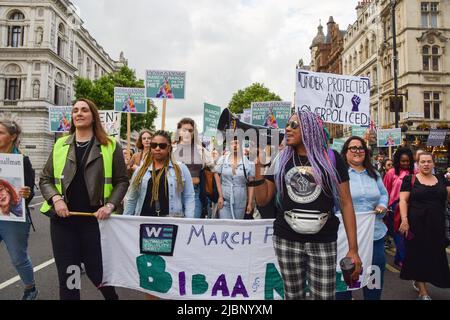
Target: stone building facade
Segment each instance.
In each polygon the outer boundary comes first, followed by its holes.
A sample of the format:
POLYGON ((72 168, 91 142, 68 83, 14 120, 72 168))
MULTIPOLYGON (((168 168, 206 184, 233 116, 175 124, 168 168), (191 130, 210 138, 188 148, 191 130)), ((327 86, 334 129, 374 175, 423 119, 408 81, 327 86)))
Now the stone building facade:
POLYGON ((119 61, 114 61, 83 26, 83 22, 73 4, 67 0, 31 0, 25 1, 7 0, 0 3, 0 103, 1 117, 12 118, 18 121, 23 128, 21 143, 21 150, 30 157, 34 166, 38 171, 43 168, 55 139, 55 134, 49 132, 48 107, 55 105, 70 105, 74 98, 74 83, 77 76, 95 80, 107 73, 113 72, 127 63, 122 53, 119 61))
MULTIPOLYGON (((428 133, 423 129, 436 128, 443 128, 449 124, 450 114, 450 53, 449 49, 450 25, 450 1, 397 0, 395 8, 398 61, 398 91, 402 101, 399 125, 403 127, 407 140, 423 141, 428 133)), ((390 107, 392 97, 394 93, 393 64, 393 43, 391 15, 393 8, 390 0, 366 0, 359 3, 357 9, 357 20, 348 27, 344 40, 344 50, 342 55, 344 74, 367 76, 372 79, 371 102, 371 117, 380 128, 394 128, 395 116, 390 107)))

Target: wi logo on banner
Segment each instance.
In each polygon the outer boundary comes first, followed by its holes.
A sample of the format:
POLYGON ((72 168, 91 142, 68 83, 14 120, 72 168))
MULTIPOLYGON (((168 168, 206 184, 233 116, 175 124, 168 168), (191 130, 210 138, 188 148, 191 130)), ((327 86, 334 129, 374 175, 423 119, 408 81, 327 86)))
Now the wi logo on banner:
POLYGON ((173 256, 177 233, 178 227, 177 225, 165 224, 140 224, 140 250, 141 254, 158 255, 169 256, 173 256))

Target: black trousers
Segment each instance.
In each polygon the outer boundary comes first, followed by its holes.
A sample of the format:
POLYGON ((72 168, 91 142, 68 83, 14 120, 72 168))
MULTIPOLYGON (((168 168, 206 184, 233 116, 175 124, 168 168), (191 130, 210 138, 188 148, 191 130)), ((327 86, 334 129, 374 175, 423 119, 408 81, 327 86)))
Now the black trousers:
POLYGON ((51 237, 54 256, 58 273, 60 296, 60 300, 80 300, 80 280, 78 277, 81 263, 84 263, 87 275, 92 282, 101 292, 106 300, 117 300, 118 298, 114 287, 106 286, 102 286, 103 271, 101 245, 100 234, 98 222, 95 217, 71 217, 64 219, 56 217, 51 219, 51 237))

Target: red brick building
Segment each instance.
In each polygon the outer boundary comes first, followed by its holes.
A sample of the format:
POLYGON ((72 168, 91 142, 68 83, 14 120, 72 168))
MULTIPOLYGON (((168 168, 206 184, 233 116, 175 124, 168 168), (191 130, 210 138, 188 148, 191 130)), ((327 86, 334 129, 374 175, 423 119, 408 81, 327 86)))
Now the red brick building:
MULTIPOLYGON (((310 47, 311 53, 311 71, 330 73, 339 74, 343 74, 342 60, 343 42, 343 38, 346 32, 346 31, 339 30, 339 25, 335 23, 333 17, 330 16, 327 26, 327 34, 324 36, 322 24, 319 24, 318 28, 318 32, 310 47)), ((331 138, 343 137, 343 125, 327 124, 331 138)))

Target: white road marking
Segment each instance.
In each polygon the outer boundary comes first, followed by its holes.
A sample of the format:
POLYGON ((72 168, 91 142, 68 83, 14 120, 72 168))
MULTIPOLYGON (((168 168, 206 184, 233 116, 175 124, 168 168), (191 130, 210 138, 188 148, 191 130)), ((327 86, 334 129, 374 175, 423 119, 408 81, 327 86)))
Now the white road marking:
MULTIPOLYGON (((11 285, 20 280, 20 278, 21 277, 17 276, 0 284, 0 290, 1 290, 11 285)), ((55 262, 54 258, 45 262, 38 266, 37 266, 33 269, 34 273, 54 263, 55 262)))
POLYGON ((30 205, 29 206, 30 208, 34 208, 35 206, 39 206, 43 204, 45 202, 41 202, 36 204, 30 205))

